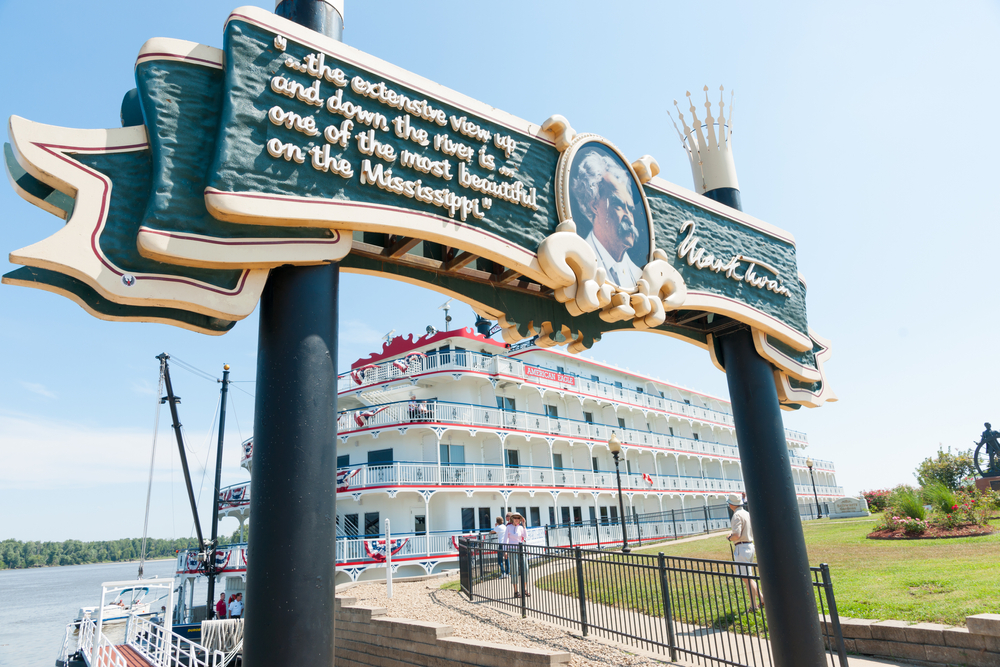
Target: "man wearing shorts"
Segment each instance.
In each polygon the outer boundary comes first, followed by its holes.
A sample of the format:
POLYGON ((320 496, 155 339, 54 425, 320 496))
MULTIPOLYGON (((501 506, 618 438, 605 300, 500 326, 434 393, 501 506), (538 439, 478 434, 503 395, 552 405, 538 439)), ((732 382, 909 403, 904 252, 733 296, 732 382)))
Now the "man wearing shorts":
MULTIPOLYGON (((738 563, 752 563, 755 553, 750 515, 742 506, 740 498, 734 494, 728 496, 729 507, 733 514, 731 520, 731 534, 727 537, 734 545, 734 561, 738 563)), ((742 577, 747 589, 751 602, 750 612, 754 612, 764 607, 764 599, 758 588, 755 580, 750 578, 752 567, 737 565, 735 568, 736 574, 742 577)))

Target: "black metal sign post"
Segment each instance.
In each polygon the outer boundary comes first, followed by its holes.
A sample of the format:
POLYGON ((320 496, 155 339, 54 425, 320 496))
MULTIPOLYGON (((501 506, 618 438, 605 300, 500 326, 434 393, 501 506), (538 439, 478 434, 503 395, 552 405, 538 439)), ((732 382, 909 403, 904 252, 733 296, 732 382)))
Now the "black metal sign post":
MULTIPOLYGON (((244 659, 246 667, 285 665, 328 667, 334 664, 334 630, 336 491, 337 331, 339 264, 302 267, 284 266, 272 270, 260 300, 251 508, 251 536, 248 548, 244 659)), ((283 0, 274 12, 339 41, 344 20, 333 6, 321 0, 283 0)))
POLYGON ((206 618, 211 619, 215 617, 215 586, 217 573, 215 555, 218 543, 219 501, 221 489, 221 473, 223 457, 228 389, 230 366, 225 364, 223 373, 220 404, 219 427, 214 485, 214 497, 212 514, 211 539, 210 553, 208 555, 206 563, 206 572, 208 576, 208 586, 206 610, 206 618))
MULTIPOLYGON (((766 613, 775 665, 779 667, 820 667, 825 664, 823 643, 794 483, 772 365, 757 353, 749 329, 741 328, 719 338, 730 396, 746 491, 750 509, 762 589, 766 602, 766 613)), ((708 197, 741 211, 739 189, 720 188, 705 193, 708 197)))

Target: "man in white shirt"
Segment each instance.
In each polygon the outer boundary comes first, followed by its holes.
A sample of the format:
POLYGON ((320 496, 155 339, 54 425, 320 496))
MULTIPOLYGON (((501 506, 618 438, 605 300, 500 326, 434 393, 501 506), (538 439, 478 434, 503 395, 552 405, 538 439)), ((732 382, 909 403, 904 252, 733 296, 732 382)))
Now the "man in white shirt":
MULTIPOLYGON (((734 561, 738 563, 752 563, 755 553, 750 515, 742 506, 741 498, 733 494, 728 496, 728 504, 733 513, 731 520, 731 532, 728 538, 734 545, 734 561)), ((758 588, 755 580, 750 578, 752 568, 742 565, 735 566, 736 574, 742 577, 747 589, 751 602, 750 612, 764 607, 764 599, 758 588)))
POLYGON ((232 619, 241 618, 243 610, 242 593, 238 593, 235 600, 229 604, 229 618, 232 619))
POLYGON ((595 252, 599 266, 606 270, 609 281, 626 290, 634 290, 643 270, 633 262, 628 253, 638 240, 639 232, 635 225, 635 204, 628 173, 609 156, 595 150, 587 154, 579 163, 572 178, 572 193, 593 227, 585 239, 595 252))
MULTIPOLYGON (((496 525, 492 531, 497 536, 498 550, 498 566, 500 577, 509 573, 509 565, 506 558, 503 545, 506 528, 504 519, 497 517, 495 521, 496 525)), ((512 513, 507 513, 508 522, 512 513)))

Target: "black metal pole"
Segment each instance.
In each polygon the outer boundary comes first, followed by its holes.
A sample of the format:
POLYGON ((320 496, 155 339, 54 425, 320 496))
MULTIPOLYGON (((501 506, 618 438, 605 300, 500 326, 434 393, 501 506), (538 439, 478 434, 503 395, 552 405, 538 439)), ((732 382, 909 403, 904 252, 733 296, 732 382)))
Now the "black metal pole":
MULTIPOLYGON (((301 667, 330 667, 335 664, 334 632, 336 494, 337 331, 339 264, 303 267, 282 266, 271 271, 260 301, 260 314, 254 428, 254 461, 251 480, 251 524, 248 558, 243 665, 247 667, 267 667, 286 664, 301 667)), ((344 20, 334 6, 321 0, 283 0, 274 12, 340 41, 344 20)))
POLYGON ((809 466, 809 470, 813 489, 814 493, 814 500, 816 505, 817 515, 817 519, 822 519, 822 514, 817 492, 816 487, 813 469, 812 466, 809 466))
POLYGON ((206 612, 206 619, 214 618, 215 603, 214 598, 216 577, 215 552, 218 546, 219 498, 221 491, 221 476, 228 390, 229 378, 229 365, 225 364, 224 368, 221 393, 221 398, 214 491, 214 499, 212 519, 210 552, 206 564, 206 571, 208 575, 208 586, 206 612))
POLYGON ((627 530, 621 484, 619 462, 619 453, 614 451, 613 456, 615 464, 618 491, 620 514, 620 520, 622 531, 622 538, 623 542, 622 553, 631 553, 628 545, 627 530))
POLYGON ((180 402, 180 398, 174 395, 167 361, 170 357, 166 353, 162 353, 155 358, 160 359, 163 369, 166 392, 166 397, 161 397, 160 401, 168 403, 172 420, 172 426, 174 430, 191 509, 198 542, 199 553, 204 550, 205 545, 198 515, 197 505, 190 476, 182 433, 182 429, 176 405, 180 402))
MULTIPOLYGON (((719 336, 718 347, 726 373, 745 484, 750 509, 762 588, 767 601, 766 613, 775 667, 819 667, 825 664, 823 643, 795 488, 773 372, 772 365, 757 353, 749 329, 742 327, 731 333, 719 336)), ((708 197, 741 211, 740 191, 734 188, 720 188, 705 193, 708 197)))

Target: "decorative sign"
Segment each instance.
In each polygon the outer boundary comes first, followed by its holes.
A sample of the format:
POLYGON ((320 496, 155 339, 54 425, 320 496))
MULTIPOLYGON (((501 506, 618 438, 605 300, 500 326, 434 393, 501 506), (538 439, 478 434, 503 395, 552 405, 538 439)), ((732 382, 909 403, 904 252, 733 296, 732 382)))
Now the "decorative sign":
POLYGON ((830 518, 843 518, 869 516, 870 512, 868 508, 866 500, 862 497, 858 498, 845 497, 835 500, 831 505, 830 518))
POLYGON ((539 380, 566 385, 575 386, 575 378, 572 376, 529 365, 524 365, 524 372, 525 376, 539 380))
POLYGON ((507 344, 534 337, 539 346, 566 344, 573 353, 590 347, 607 330, 650 329, 688 340, 713 352, 713 335, 683 325, 670 313, 716 313, 753 326, 758 350, 775 365, 779 396, 787 408, 835 400, 821 374, 830 346, 807 327, 804 283, 796 270, 794 238, 780 229, 657 178, 658 165, 649 155, 630 162, 612 143, 598 135, 577 133, 562 116, 553 116, 540 125, 520 119, 257 8, 245 7, 233 11, 225 28, 223 50, 173 39, 155 38, 144 44, 135 63, 136 90, 123 107, 143 123, 118 129, 80 130, 46 126, 12 116, 6 162, 16 190, 26 199, 68 221, 54 236, 10 254, 23 267, 5 276, 3 281, 62 293, 103 319, 163 322, 210 334, 222 334, 255 308, 270 267, 340 261, 343 269, 419 283, 467 302, 481 315, 498 321, 507 344), (362 240, 368 233, 398 242, 373 255, 362 240), (477 258, 500 271, 493 282, 488 272, 459 270, 477 258), (406 253, 422 241, 427 262, 405 263, 406 253), (425 253, 435 243, 449 253, 435 260, 425 253))

